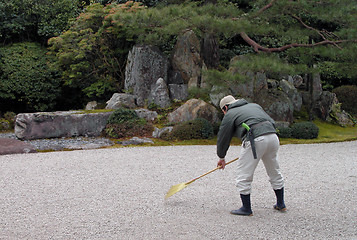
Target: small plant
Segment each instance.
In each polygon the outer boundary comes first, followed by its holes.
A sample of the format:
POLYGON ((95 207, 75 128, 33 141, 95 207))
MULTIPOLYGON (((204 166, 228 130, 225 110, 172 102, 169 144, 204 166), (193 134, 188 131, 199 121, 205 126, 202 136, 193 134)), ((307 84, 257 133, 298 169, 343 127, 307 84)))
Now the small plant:
POLYGON ((318 137, 319 132, 319 128, 312 122, 299 122, 301 123, 296 123, 292 125, 291 130, 291 134, 293 138, 302 139, 313 139, 318 137))
POLYGON ((162 139, 166 140, 170 140, 174 139, 179 140, 202 139, 207 139, 213 137, 214 133, 213 132, 213 127, 211 123, 207 120, 202 118, 198 118, 193 120, 184 122, 179 124, 175 126, 174 127, 171 133, 166 133, 161 136, 162 139))

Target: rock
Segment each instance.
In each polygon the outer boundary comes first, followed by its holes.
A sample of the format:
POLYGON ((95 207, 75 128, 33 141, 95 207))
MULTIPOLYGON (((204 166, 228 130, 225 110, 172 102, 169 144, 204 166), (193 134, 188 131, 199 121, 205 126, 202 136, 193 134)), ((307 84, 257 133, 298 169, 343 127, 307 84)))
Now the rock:
POLYGON ((267 83, 268 89, 276 89, 279 85, 279 81, 278 81, 274 79, 267 79, 267 83))
POLYGON ((155 111, 151 111, 147 109, 142 108, 140 109, 136 109, 134 110, 140 118, 144 118, 147 121, 151 122, 155 121, 155 120, 158 116, 157 112, 155 111))
POLYGON ((287 95, 282 91, 280 91, 276 89, 270 89, 268 90, 263 90, 259 92, 260 93, 255 96, 254 100, 257 104, 261 105, 264 110, 276 121, 280 121, 292 123, 293 121, 293 105, 287 95))
POLYGON ((255 74, 254 83, 254 92, 259 92, 259 91, 264 89, 268 89, 267 78, 265 73, 263 72, 258 72, 255 74))
POLYGON ((96 108, 98 105, 96 101, 90 101, 92 102, 88 102, 85 108, 85 110, 92 110, 96 109, 96 108))
POLYGON ((24 142, 16 139, 8 138, 0 138, 0 155, 14 154, 29 153, 35 153, 37 152, 34 147, 29 143, 24 142))
POLYGON ((281 80, 279 84, 279 85, 281 88, 287 95, 291 101, 293 105, 295 111, 300 111, 302 106, 302 96, 294 86, 293 84, 285 80, 281 80))
POLYGON ((201 55, 202 55, 204 61, 208 68, 217 68, 219 65, 219 45, 216 39, 213 34, 205 34, 204 38, 203 39, 201 55))
POLYGON ((313 107, 313 113, 318 117, 323 120, 325 120, 328 118, 333 105, 336 104, 338 104, 338 102, 337 98, 335 94, 327 91, 323 91, 319 98, 315 103, 313 107))
POLYGON ((168 75, 169 75, 168 79, 168 83, 169 85, 174 84, 180 84, 178 85, 184 84, 184 81, 182 77, 180 72, 176 70, 177 71, 171 70, 170 70, 168 75))
POLYGON ((165 82, 162 78, 159 78, 154 85, 152 85, 150 93, 148 97, 148 103, 150 104, 154 103, 156 105, 161 107, 162 108, 166 108, 170 106, 171 104, 169 93, 167 86, 165 82))
POLYGON ((99 136, 105 127, 108 118, 112 112, 90 113, 83 113, 83 111, 69 111, 67 112, 49 112, 27 113, 18 114, 15 123, 15 134, 18 138, 23 140, 66 137, 81 136, 99 136))
POLYGON ((135 102, 136 102, 136 96, 128 94, 122 93, 114 93, 109 101, 107 101, 107 104, 106 109, 119 109, 120 107, 129 108, 136 108, 137 106, 135 102))
POLYGON ((169 63, 167 58, 157 47, 146 45, 136 45, 129 53, 125 73, 125 82, 124 86, 125 90, 137 96, 137 100, 136 104, 139 106, 145 106, 145 101, 148 97, 150 93, 151 87, 160 77, 167 83, 167 79, 168 67, 169 63))
POLYGON ((298 89, 302 87, 304 83, 304 82, 303 78, 299 75, 295 75, 294 77, 293 75, 293 85, 296 86, 294 87, 298 89))
POLYGON ((174 127, 169 127, 159 128, 155 127, 153 134, 152 132, 152 137, 156 138, 160 138, 161 135, 165 132, 171 132, 173 128, 174 127))
POLYGON ((321 78, 319 73, 314 73, 312 79, 312 100, 313 102, 317 101, 320 97, 323 91, 322 89, 321 78))
POLYGON ((124 146, 131 145, 136 145, 148 143, 154 144, 154 143, 151 139, 147 138, 144 138, 135 137, 131 138, 132 139, 126 141, 122 141, 118 142, 120 144, 124 146))
POLYGON ((170 99, 173 100, 186 100, 188 97, 188 85, 186 84, 169 84, 168 89, 169 87, 170 99))
POLYGON ((219 107, 220 100, 224 97, 232 94, 230 90, 224 87, 218 86, 213 86, 211 90, 211 93, 209 94, 211 103, 215 106, 218 107, 219 107))
POLYGON ((181 73, 182 78, 185 84, 188 84, 188 88, 194 87, 198 87, 199 81, 201 77, 201 70, 203 61, 201 58, 200 41, 192 30, 188 30, 181 35, 178 39, 173 51, 173 56, 172 54, 171 60, 173 71, 177 71, 181 73))
POLYGON ((189 99, 185 104, 181 106, 173 112, 169 114, 168 115, 168 121, 176 123, 181 122, 189 121, 198 118, 204 118, 213 124, 220 122, 217 109, 213 106, 207 103, 202 100, 196 99, 189 99))
POLYGON ((321 95, 319 100, 316 103, 313 110, 316 115, 320 118, 329 122, 336 123, 341 126, 346 127, 354 126, 356 124, 352 116, 343 110, 341 109, 341 105, 338 100, 335 93, 332 93, 327 91, 323 91, 321 95))

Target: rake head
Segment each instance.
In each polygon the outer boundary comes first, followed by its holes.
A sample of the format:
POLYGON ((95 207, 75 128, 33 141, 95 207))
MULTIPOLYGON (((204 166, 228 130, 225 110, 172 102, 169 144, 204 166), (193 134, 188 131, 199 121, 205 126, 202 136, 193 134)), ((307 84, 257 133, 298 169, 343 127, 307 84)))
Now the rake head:
POLYGON ((165 199, 166 199, 178 192, 185 188, 188 184, 189 183, 179 183, 181 184, 174 185, 170 188, 165 197, 165 199))

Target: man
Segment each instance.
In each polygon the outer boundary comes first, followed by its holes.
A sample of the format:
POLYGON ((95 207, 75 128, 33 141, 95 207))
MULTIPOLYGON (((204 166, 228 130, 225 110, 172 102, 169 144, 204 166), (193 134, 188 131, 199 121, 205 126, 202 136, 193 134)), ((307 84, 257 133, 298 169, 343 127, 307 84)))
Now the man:
POLYGON ((253 103, 249 103, 244 99, 235 99, 233 96, 229 95, 220 100, 220 107, 224 113, 224 117, 220 126, 217 141, 217 154, 219 158, 217 165, 224 169, 225 167, 225 157, 230 144, 231 140, 234 135, 242 140, 242 148, 238 165, 238 169, 236 183, 241 199, 243 205, 240 209, 231 211, 231 214, 249 216, 253 215, 250 198, 251 190, 251 185, 254 173, 260 159, 263 161, 264 165, 277 199, 277 204, 273 208, 280 211, 286 211, 286 207, 284 201, 284 180, 279 168, 277 160, 277 155, 279 147, 279 140, 276 133, 274 120, 257 104, 253 103))

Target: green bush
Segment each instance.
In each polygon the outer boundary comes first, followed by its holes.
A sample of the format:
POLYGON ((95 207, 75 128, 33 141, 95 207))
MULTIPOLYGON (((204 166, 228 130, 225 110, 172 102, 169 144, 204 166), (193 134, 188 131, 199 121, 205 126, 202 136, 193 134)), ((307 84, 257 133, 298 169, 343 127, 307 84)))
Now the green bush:
POLYGON ((167 133, 162 135, 161 138, 165 140, 177 139, 178 140, 202 139, 207 139, 213 137, 214 133, 213 132, 213 127, 211 123, 207 120, 202 118, 198 118, 193 120, 184 122, 179 124, 175 126, 174 127, 171 133, 167 133))
POLYGON ((132 110, 124 108, 118 108, 120 109, 116 109, 109 117, 107 123, 110 124, 119 124, 129 122, 134 122, 140 119, 134 110, 132 110))
POLYGON ((6 119, 9 123, 12 129, 13 127, 14 129, 14 126, 16 115, 14 112, 6 112, 4 115, 5 121, 6 119))
POLYGON ((283 127, 281 128, 277 128, 277 135, 282 138, 291 138, 292 136, 292 129, 289 127, 283 127))
POLYGON ((318 137, 319 132, 319 128, 312 122, 299 122, 301 123, 296 123, 291 126, 291 133, 293 138, 302 139, 313 139, 318 137))
POLYGON ((145 119, 139 118, 135 111, 133 110, 123 108, 119 108, 112 113, 109 117, 106 126, 104 130, 104 135, 109 137, 116 138, 122 138, 136 136, 151 136, 153 129, 152 124, 147 123, 145 119))
POLYGON ((355 85, 344 85, 333 90, 333 91, 336 95, 339 101, 342 105, 341 106, 344 110, 352 114, 357 114, 357 97, 356 99, 357 93, 357 86, 355 85))
POLYGON ((11 125, 9 121, 3 118, 0 118, 0 131, 7 130, 9 130, 11 127, 11 125))
POLYGON ((53 59, 46 55, 46 48, 40 46, 39 44, 35 43, 26 42, 0 48, 0 107, 5 110, 10 105, 14 108, 18 108, 19 111, 43 111, 50 110, 56 105, 56 99, 60 96, 61 92, 60 87, 61 81, 56 70, 52 69, 49 64, 53 59))

